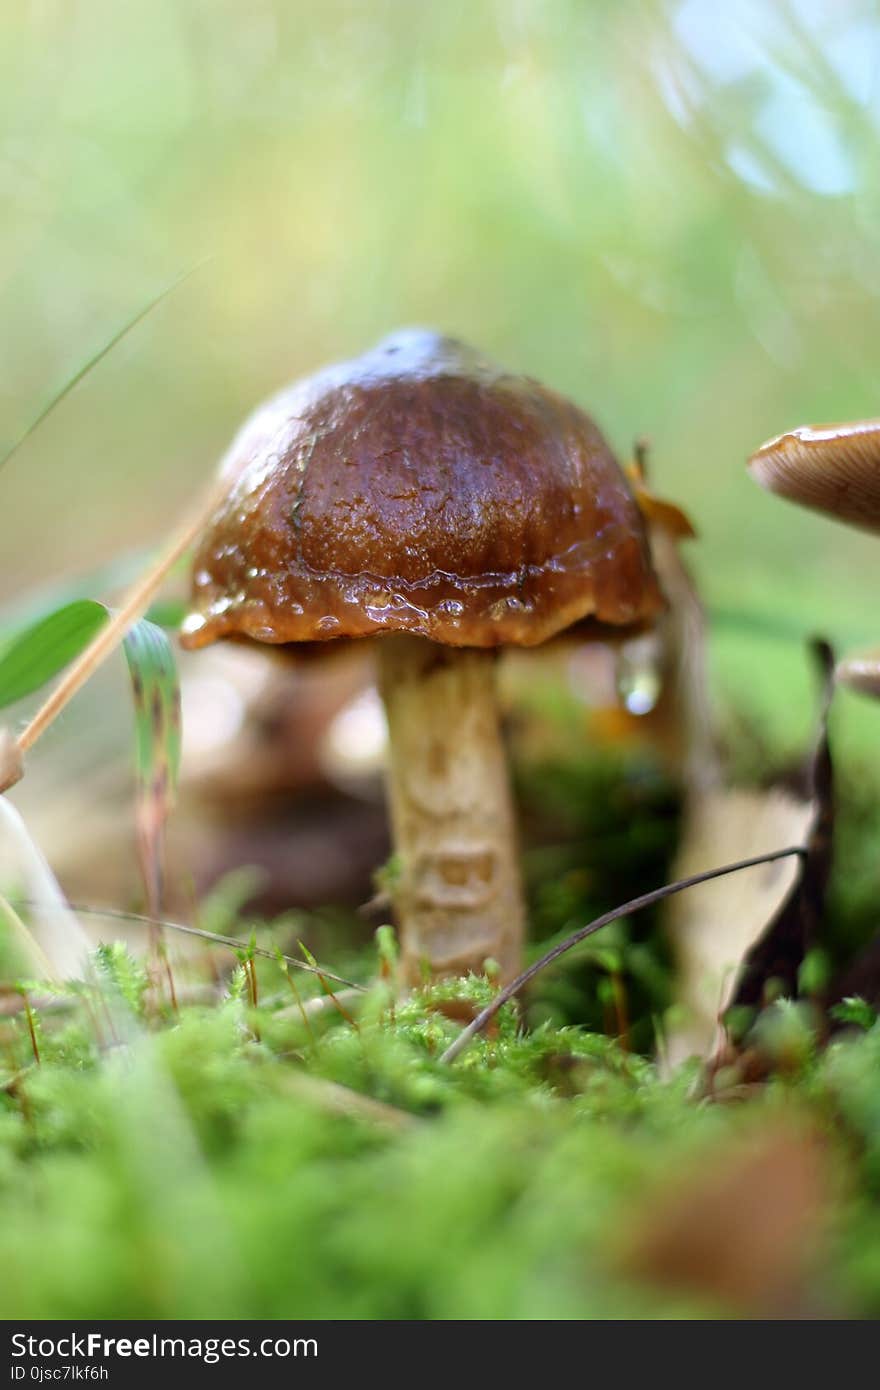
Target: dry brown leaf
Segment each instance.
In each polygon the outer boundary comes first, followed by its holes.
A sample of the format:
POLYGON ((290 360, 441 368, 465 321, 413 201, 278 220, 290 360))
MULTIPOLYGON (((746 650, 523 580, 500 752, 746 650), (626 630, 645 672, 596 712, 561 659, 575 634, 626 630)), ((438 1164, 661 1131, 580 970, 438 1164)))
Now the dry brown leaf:
POLYGON ((634 1214, 621 1242, 616 1265, 626 1277, 698 1295, 746 1316, 781 1317, 816 1315, 810 1304, 810 1280, 836 1184, 831 1161, 819 1135, 804 1122, 776 1120, 773 1128, 733 1141, 716 1142, 689 1171, 659 1186, 634 1214))
MULTIPOLYGON (((757 1002, 769 973, 782 967, 784 982, 791 985, 824 891, 830 852, 831 772, 823 726, 804 791, 726 788, 714 738, 707 674, 705 618, 694 583, 680 556, 680 540, 693 532, 686 517, 652 497, 645 484, 644 446, 639 446, 630 473, 639 503, 649 523, 653 560, 669 606, 657 628, 663 655, 663 690, 651 717, 658 740, 687 790, 682 843, 671 873, 674 880, 687 879, 716 865, 747 859, 778 849, 810 842, 811 853, 805 864, 794 858, 762 865, 727 879, 708 882, 670 899, 665 910, 665 922, 677 957, 678 992, 672 1026, 664 1043, 664 1065, 672 1066, 694 1054, 706 1056, 722 1042, 717 1020, 731 1002, 757 1002)), ((820 643, 816 646, 824 681, 826 710, 831 688, 832 656, 820 643)))
MULTIPOLYGON (((665 926, 676 956, 675 1022, 665 1038, 668 1061, 673 1066, 693 1055, 707 1057, 717 1040, 718 1018, 731 999, 741 962, 796 887, 801 862, 790 858, 745 871, 732 879, 709 882, 670 899, 665 913, 665 926)), ((692 798, 687 812, 681 846, 671 872, 672 879, 687 878, 716 864, 748 858, 768 850, 804 843, 815 813, 811 801, 778 789, 769 792, 719 788, 699 792, 692 798)))
POLYGON ((818 924, 830 865, 833 780, 825 728, 834 658, 824 644, 815 645, 825 684, 820 733, 802 791, 779 786, 768 789, 697 788, 689 795, 682 842, 673 870, 673 878, 686 878, 716 863, 742 859, 788 845, 805 845, 805 858, 777 862, 739 874, 734 880, 707 883, 669 901, 664 922, 677 959, 677 990, 673 1020, 665 1042, 665 1057, 671 1067, 691 1056, 718 1055, 724 1039, 718 1021, 732 1003, 760 1005, 768 979, 780 980, 788 994, 795 994, 798 968, 818 924))

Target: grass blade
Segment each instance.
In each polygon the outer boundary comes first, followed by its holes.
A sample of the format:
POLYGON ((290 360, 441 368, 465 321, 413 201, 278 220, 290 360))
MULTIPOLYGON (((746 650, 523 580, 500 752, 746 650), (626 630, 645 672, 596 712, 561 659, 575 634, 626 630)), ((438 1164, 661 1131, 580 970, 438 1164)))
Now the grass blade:
POLYGON ((195 266, 179 276, 127 322, 63 384, 0 459, 0 470, 4 467, 51 413, 76 387, 93 368, 99 364, 122 339, 146 318, 148 314, 199 268, 195 266))
POLYGON ((180 690, 175 658, 168 637, 159 627, 145 619, 135 624, 125 637, 123 645, 131 679, 135 714, 137 797, 136 817, 138 849, 148 911, 153 916, 159 916, 162 893, 164 828, 175 799, 179 770, 181 743, 180 690))
MULTIPOLYGON (((82 979, 86 970, 90 948, 89 940, 76 916, 67 903, 61 889, 41 851, 32 838, 22 817, 9 798, 0 795, 0 839, 5 851, 5 859, 24 885, 31 909, 29 916, 29 934, 35 944, 30 967, 38 972, 38 977, 55 980, 82 979)), ((22 939, 16 925, 5 911, 4 922, 22 939)))

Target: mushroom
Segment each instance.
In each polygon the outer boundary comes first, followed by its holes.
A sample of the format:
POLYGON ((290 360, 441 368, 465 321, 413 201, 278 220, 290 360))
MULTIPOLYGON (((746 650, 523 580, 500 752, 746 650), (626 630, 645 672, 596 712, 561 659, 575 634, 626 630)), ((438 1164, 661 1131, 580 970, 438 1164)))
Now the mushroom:
POLYGON ((334 643, 374 635, 389 733, 388 797, 397 860, 391 893, 400 932, 402 982, 481 970, 491 958, 505 981, 520 969, 524 918, 513 809, 495 687, 497 649, 540 644, 590 614, 601 624, 624 625, 649 619, 663 608, 642 519, 627 482, 594 422, 575 405, 528 378, 508 373, 462 343, 429 331, 409 330, 391 336, 362 357, 321 371, 270 400, 243 427, 220 469, 229 489, 197 546, 190 611, 181 638, 192 649, 225 637, 280 645, 334 643))
POLYGON ((852 655, 841 660, 837 665, 835 674, 838 683, 853 691, 875 699, 880 698, 880 649, 875 648, 866 652, 852 655))
MULTIPOLYGON (((861 529, 880 533, 880 420, 868 420, 839 424, 803 426, 768 441, 749 460, 749 470, 757 482, 771 492, 861 529)), ((836 678, 840 684, 869 695, 880 695, 880 655, 877 651, 844 659, 836 667, 836 678)))
POLYGON ((852 525, 872 531, 880 531, 880 419, 840 424, 802 426, 768 441, 749 460, 749 469, 754 479, 768 491, 852 525))

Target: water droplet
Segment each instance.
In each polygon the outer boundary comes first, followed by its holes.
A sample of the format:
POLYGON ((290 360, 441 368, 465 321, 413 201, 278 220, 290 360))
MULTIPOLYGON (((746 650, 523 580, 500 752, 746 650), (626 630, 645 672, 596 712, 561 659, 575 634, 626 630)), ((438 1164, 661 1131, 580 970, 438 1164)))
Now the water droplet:
POLYGON ((650 634, 625 643, 618 653, 616 671, 616 685, 619 698, 629 713, 643 717, 654 709, 660 697, 662 686, 659 645, 655 636, 650 634))
POLYGON ((189 613, 183 620, 181 627, 181 632, 185 635, 193 635, 197 633, 206 626, 207 619, 201 614, 197 613, 189 613))

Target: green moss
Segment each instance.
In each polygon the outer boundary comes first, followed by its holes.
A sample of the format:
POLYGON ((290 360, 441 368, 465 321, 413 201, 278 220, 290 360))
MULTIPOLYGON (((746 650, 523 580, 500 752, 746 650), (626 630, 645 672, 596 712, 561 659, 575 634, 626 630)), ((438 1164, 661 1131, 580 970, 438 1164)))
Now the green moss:
POLYGON ((713 1310, 696 1297, 634 1285, 616 1271, 614 1253, 633 1206, 652 1182, 697 1160, 765 1116, 786 1113, 793 1095, 846 1154, 855 1181, 831 1215, 836 1293, 856 1315, 880 1312, 877 1212, 872 1204, 880 1184, 880 1027, 852 1034, 823 1054, 806 1045, 798 1068, 748 1107, 696 1104, 690 1074, 664 1082, 650 1062, 591 1031, 546 1025, 526 1034, 512 1005, 502 1012, 495 1036, 477 1039, 455 1067, 441 1066, 438 1054, 460 1027, 439 1010, 452 999, 476 1009, 491 995, 485 980, 424 990, 393 1008, 379 990, 360 1008, 356 1027, 334 1012, 312 1032, 276 1006, 249 1009, 239 1000, 183 1011, 178 1020, 147 1030, 132 1012, 116 1014, 117 1041, 102 1048, 81 1021, 65 1021, 51 1062, 32 1066, 0 1103, 0 1262, 18 1274, 4 1285, 4 1317, 576 1318, 710 1316, 713 1310), (340 1114, 337 1101, 351 1093, 368 1099, 367 1109, 340 1114))
MULTIPOLYGON (((715 1165, 738 1135, 796 1109, 823 1133, 845 1174, 827 1215, 827 1259, 813 1293, 818 1305, 860 1316, 880 1313, 880 1028, 867 1008, 851 1013, 856 1025, 824 1051, 810 1008, 782 1001, 747 1026, 749 1046, 775 1073, 745 1106, 696 1100, 696 1066, 665 1081, 650 1060, 654 1019, 669 998, 672 972, 655 920, 646 914, 616 924, 538 978, 527 1000, 509 1004, 451 1068, 438 1060, 464 1023, 491 999, 494 985, 479 977, 433 985, 397 1002, 380 975, 393 970, 394 943, 387 928, 367 951, 344 939, 327 961, 353 980, 380 977, 355 1004, 325 1003, 305 1020, 292 991, 312 1008, 322 991, 316 977, 255 957, 258 1005, 239 966, 216 1003, 155 1007, 142 968, 121 945, 104 946, 95 957, 95 986, 51 994, 31 989, 39 1064, 23 1017, 7 1023, 0 1111, 0 1265, 17 1270, 0 1303, 4 1317, 622 1318, 715 1316, 733 1312, 693 1293, 638 1284, 623 1274, 614 1254, 644 1194, 673 1174, 715 1165)), ((654 767, 635 757, 578 757, 520 769, 529 890, 540 949, 605 909, 665 879, 677 835, 678 798, 654 767)), ((866 791, 846 775, 840 799, 841 846, 822 948, 803 970, 806 985, 833 969, 872 929, 876 818, 866 791)), ((321 942, 323 917, 300 915, 256 930, 262 945, 321 942)), ((244 937, 233 882, 209 905, 216 925, 244 937)))

